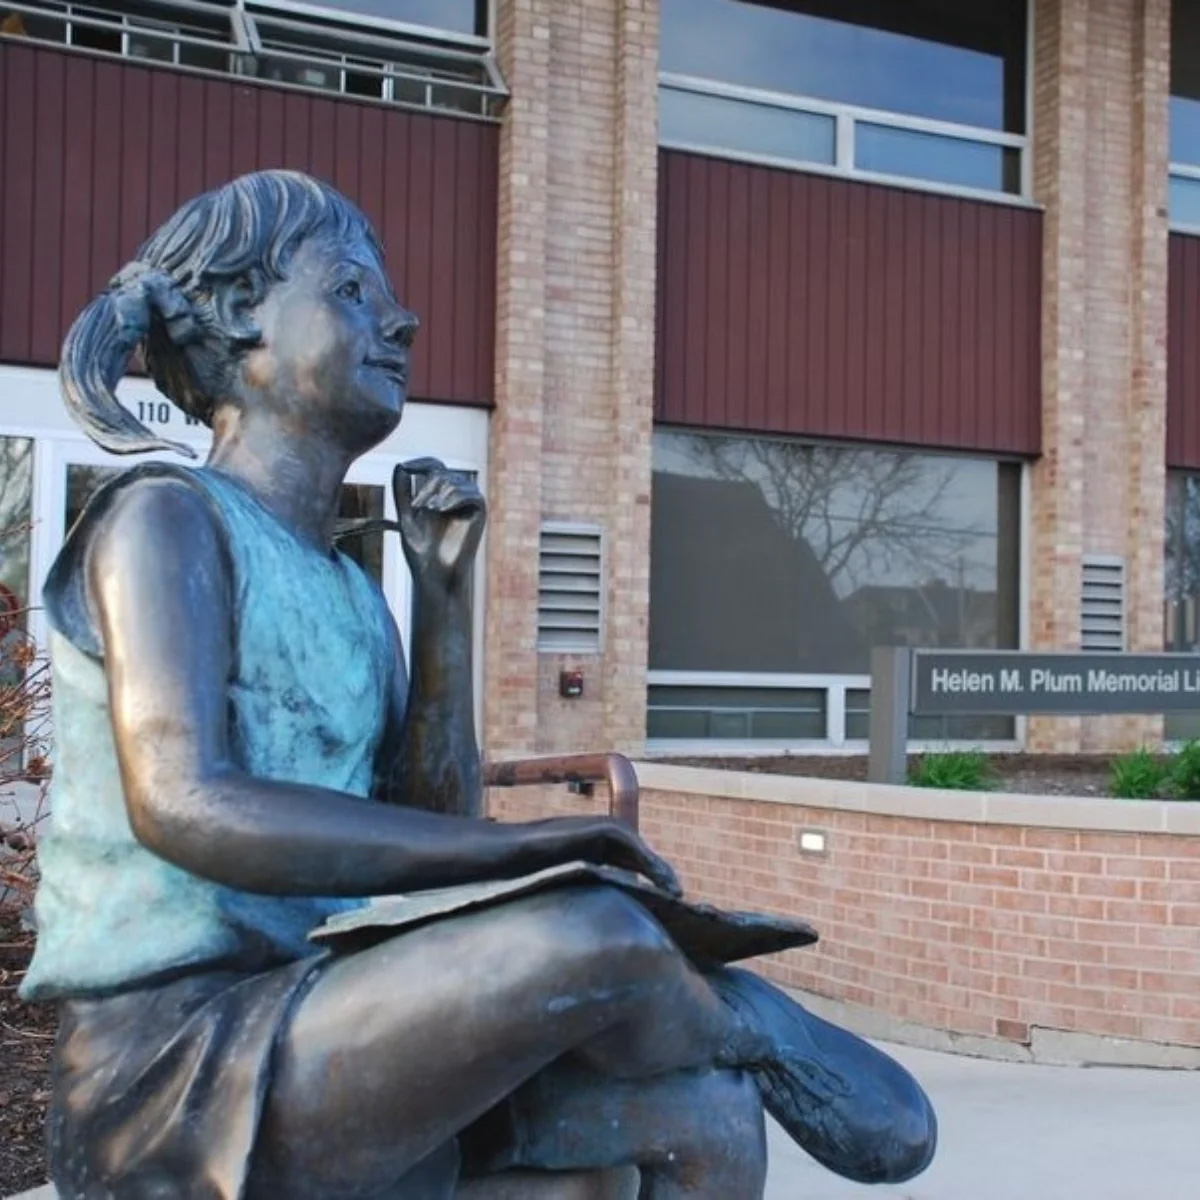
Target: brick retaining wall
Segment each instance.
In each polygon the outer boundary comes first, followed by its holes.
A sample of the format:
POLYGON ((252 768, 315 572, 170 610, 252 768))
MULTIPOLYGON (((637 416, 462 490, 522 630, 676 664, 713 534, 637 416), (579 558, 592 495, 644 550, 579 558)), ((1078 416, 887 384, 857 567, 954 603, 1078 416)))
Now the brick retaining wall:
MULTIPOLYGON (((721 905, 798 914, 812 920, 823 934, 820 946, 764 961, 765 971, 789 986, 934 1029, 1026 1044, 1035 1028, 1200 1048, 1200 804, 942 793, 826 781, 642 765, 642 828, 650 843, 678 866, 690 892, 721 905), (822 830, 828 837, 824 856, 800 853, 800 831, 822 830)), ((561 792, 552 797, 528 793, 496 794, 492 811, 506 820, 579 810, 582 802, 561 792)))

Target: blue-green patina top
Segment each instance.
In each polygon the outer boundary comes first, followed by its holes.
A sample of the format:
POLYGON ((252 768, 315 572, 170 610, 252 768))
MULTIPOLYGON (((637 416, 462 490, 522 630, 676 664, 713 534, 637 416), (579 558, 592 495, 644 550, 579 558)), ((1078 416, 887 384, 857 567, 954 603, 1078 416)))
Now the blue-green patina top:
POLYGON ((34 1000, 124 989, 178 972, 220 966, 251 968, 318 952, 305 935, 328 915, 363 903, 352 899, 273 897, 244 893, 198 878, 161 859, 136 841, 128 820, 117 763, 101 649, 91 623, 70 619, 66 594, 84 595, 85 542, 118 491, 144 476, 168 473, 198 489, 210 502, 227 538, 234 576, 235 622, 233 665, 229 685, 230 740, 236 764, 255 777, 320 786, 367 799, 386 719, 397 633, 380 590, 353 561, 341 554, 325 554, 295 537, 240 485, 212 469, 142 467, 128 473, 100 493, 76 527, 46 586, 47 611, 54 630, 51 639, 55 744, 51 831, 39 845, 40 882, 36 898, 37 948, 21 993, 34 1000))

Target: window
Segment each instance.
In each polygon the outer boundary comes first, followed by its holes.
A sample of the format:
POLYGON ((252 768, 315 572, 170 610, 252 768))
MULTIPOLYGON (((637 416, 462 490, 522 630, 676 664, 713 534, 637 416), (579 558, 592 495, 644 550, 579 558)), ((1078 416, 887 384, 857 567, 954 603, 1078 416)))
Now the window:
POLYGON ((661 138, 665 144, 781 160, 836 170, 988 192, 1020 194, 1026 125, 1026 0, 994 0, 964 5, 956 0, 921 0, 901 5, 878 0, 662 0, 661 138))
MULTIPOLYGON (((1200 475, 1175 471, 1168 473, 1166 513, 1164 590, 1165 594, 1165 650, 1179 653, 1200 653, 1200 475)), ((1167 714, 1165 732, 1168 740, 1185 740, 1200 737, 1200 712, 1193 714, 1167 714)))
MULTIPOLYGON (((870 654, 874 646, 1005 648, 1018 645, 1020 467, 991 460, 855 447, 816 446, 796 441, 659 430, 655 435, 652 507, 650 639, 650 736, 654 739, 823 740, 834 723, 851 739, 865 738, 870 654)), ((938 718, 913 725, 918 738, 1010 738, 1010 720, 938 718)))
POLYGON ((11 777, 19 763, 18 756, 25 736, 38 733, 12 710, 10 689, 18 688, 27 677, 19 652, 27 639, 30 596, 30 537, 33 518, 33 441, 27 438, 0 437, 0 650, 0 693, 7 698, 0 712, 0 774, 11 777))
POLYGON ((313 4, 263 0, 137 0, 119 5, 111 0, 86 5, 46 0, 11 6, 0 0, 0 36, 31 38, 201 70, 238 74, 308 89, 335 91, 381 101, 484 117, 495 117, 504 94, 503 82, 485 41, 487 0, 325 0, 313 4))
POLYGON ((1196 0, 1174 0, 1172 5, 1171 34, 1169 137, 1170 176, 1169 181, 1169 214, 1172 225, 1200 231, 1200 53, 1200 2, 1196 0))
POLYGON ((372 0, 249 0, 248 8, 275 8, 294 12, 343 17, 384 25, 405 25, 425 27, 430 30, 469 35, 486 34, 487 0, 372 0))

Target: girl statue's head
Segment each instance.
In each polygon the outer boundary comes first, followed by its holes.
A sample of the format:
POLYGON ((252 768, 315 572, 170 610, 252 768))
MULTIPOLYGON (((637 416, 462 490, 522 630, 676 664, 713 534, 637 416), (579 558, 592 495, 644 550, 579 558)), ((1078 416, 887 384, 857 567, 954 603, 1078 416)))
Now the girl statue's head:
POLYGON ((120 454, 166 449, 191 450, 154 435, 117 401, 114 390, 139 344, 157 387, 187 414, 221 431, 224 414, 262 414, 357 454, 381 440, 396 426, 405 399, 409 351, 418 322, 399 306, 385 274, 382 249, 364 214, 333 188, 297 172, 274 170, 246 175, 188 202, 169 219, 75 321, 64 342, 60 376, 67 405, 88 434, 105 449, 120 454))

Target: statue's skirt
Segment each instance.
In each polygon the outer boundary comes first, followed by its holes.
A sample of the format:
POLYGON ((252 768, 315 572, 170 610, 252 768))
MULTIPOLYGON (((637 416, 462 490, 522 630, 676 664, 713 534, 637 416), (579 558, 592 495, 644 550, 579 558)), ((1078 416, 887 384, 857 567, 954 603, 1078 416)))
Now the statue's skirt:
POLYGON ((48 1153, 52 1177, 64 1200, 127 1200, 241 1200, 259 1189, 247 1187, 252 1155, 271 1074, 274 1050, 296 1004, 328 960, 324 956, 292 962, 258 974, 208 973, 186 976, 148 988, 97 999, 71 999, 62 1004, 48 1127, 48 1153))
MULTIPOLYGON (((63 1001, 48 1127, 48 1154, 52 1178, 64 1200, 304 1200, 292 1194, 284 1198, 254 1161, 255 1142, 272 1076, 275 1049, 297 1005, 332 957, 322 953, 253 974, 208 970, 101 998, 63 1001)), ((731 913, 664 894, 625 872, 582 864, 570 864, 518 880, 469 885, 385 901, 334 918, 313 935, 340 953, 350 953, 432 921, 442 921, 546 887, 601 883, 622 887, 647 907, 699 968, 812 943, 817 934, 803 922, 768 915, 731 913)), ((446 1195, 457 1174, 457 1155, 434 1157, 403 1182, 412 1195, 446 1195)), ((464 1168, 469 1172, 477 1156, 498 1157, 492 1138, 506 1136, 483 1123, 459 1135, 464 1168)), ((341 1200, 361 1200, 343 1192, 341 1200)))

